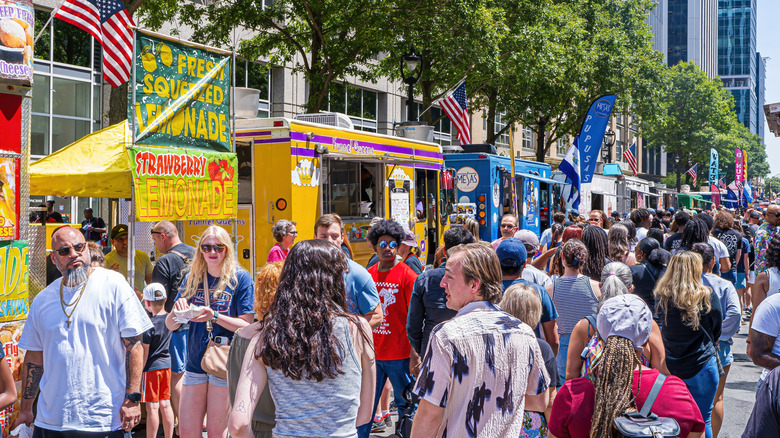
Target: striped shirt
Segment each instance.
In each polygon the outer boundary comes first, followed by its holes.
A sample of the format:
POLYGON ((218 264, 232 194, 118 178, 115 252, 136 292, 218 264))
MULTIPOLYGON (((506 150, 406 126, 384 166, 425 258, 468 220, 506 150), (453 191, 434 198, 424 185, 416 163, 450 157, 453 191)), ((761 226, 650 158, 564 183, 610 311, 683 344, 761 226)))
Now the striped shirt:
POLYGON ((562 277, 556 278, 553 282, 553 291, 552 298, 559 315, 557 320, 558 330, 559 334, 570 334, 579 321, 589 315, 593 315, 598 313, 598 300, 595 296, 591 286, 589 277, 582 275, 575 277, 562 277))

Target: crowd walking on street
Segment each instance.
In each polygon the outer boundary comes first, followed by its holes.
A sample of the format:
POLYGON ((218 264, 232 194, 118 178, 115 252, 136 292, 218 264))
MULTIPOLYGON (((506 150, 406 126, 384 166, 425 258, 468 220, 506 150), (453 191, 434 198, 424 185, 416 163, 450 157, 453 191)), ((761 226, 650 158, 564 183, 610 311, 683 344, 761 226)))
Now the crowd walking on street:
POLYGON ((144 406, 146 437, 185 437, 369 437, 373 432, 408 437, 602 437, 642 436, 642 424, 665 436, 718 438, 730 414, 724 405, 737 335, 747 336, 747 356, 763 372, 755 384, 755 401, 742 438, 780 436, 780 232, 780 204, 770 204, 764 209, 696 211, 637 208, 629 212, 555 212, 552 226, 537 234, 524 228, 512 213, 500 218, 500 233, 493 241, 480 241, 477 221, 449 227, 429 261, 414 233, 394 220, 375 218, 365 236, 374 256, 364 265, 356 261, 341 216, 326 213, 309 229, 282 218, 271 228, 275 242, 255 278, 240 266, 231 235, 222 227, 210 225, 192 247, 181 242, 175 223, 161 220, 150 231, 159 255, 154 265, 136 254, 136 289, 126 281, 128 226, 118 225, 109 232, 116 249, 103 260, 99 245, 89 246, 93 231, 108 231, 99 217, 85 233, 64 224, 51 237, 51 261, 59 276, 34 298, 18 346, 26 351, 18 394, 6 362, 0 362, 0 406, 20 400, 21 408, 12 429, 32 428, 34 438, 127 437, 140 424, 144 406))

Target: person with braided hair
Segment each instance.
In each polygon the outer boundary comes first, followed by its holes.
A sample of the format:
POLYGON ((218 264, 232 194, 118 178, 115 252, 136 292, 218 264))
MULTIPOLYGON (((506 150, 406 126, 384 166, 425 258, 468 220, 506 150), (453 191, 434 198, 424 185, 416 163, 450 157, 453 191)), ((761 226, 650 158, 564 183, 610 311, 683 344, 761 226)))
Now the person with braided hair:
MULTIPOLYGON (((591 378, 578 378, 567 381, 560 389, 554 401, 549 422, 549 432, 559 438, 608 438, 615 436, 614 419, 628 412, 638 411, 643 405, 660 371, 642 366, 639 357, 643 345, 649 340, 652 328, 652 314, 642 299, 632 294, 624 294, 612 298, 604 302, 597 316, 597 332, 605 341, 604 350, 591 378)), ((673 376, 667 376, 653 405, 652 412, 659 416, 675 418, 680 427, 680 437, 698 438, 703 435, 705 424, 693 398, 682 380, 673 376)))

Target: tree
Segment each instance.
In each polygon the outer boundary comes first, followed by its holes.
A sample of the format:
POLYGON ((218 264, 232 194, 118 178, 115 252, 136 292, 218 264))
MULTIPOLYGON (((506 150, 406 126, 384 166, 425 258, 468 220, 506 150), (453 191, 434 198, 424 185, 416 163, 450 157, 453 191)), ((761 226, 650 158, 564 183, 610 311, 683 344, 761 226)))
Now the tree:
MULTIPOLYGON (((694 63, 681 62, 668 70, 666 79, 659 87, 656 101, 652 102, 652 108, 639 101, 637 108, 640 122, 640 131, 650 144, 663 146, 670 157, 679 156, 680 159, 674 170, 676 175, 676 188, 680 188, 682 174, 696 163, 709 163, 709 151, 714 139, 718 140, 717 134, 734 135, 735 124, 734 101, 730 92, 724 89, 719 79, 708 79, 705 73, 694 63)), ((726 143, 732 140, 723 138, 726 143)), ((727 148, 723 153, 728 154, 727 148)))
POLYGON ((173 0, 155 0, 144 3, 143 15, 145 24, 153 28, 160 27, 164 22, 175 18, 194 29, 192 40, 219 46, 231 47, 237 44, 239 53, 248 59, 268 58, 273 65, 292 65, 294 72, 302 73, 307 82, 308 94, 305 111, 311 114, 326 108, 329 85, 336 80, 343 80, 350 75, 369 80, 375 77, 375 58, 387 45, 392 33, 386 24, 393 11, 392 3, 381 0, 333 0, 323 1, 301 0, 283 0, 267 1, 239 0, 228 2, 210 2, 206 7, 189 1, 184 3, 173 0))

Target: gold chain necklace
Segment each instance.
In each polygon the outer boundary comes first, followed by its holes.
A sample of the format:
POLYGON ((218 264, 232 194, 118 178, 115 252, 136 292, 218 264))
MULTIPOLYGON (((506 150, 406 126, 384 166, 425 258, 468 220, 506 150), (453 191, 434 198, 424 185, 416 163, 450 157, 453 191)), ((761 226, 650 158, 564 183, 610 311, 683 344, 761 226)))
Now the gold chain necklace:
POLYGON ((63 289, 63 285, 64 281, 61 281, 59 291, 60 297, 60 301, 63 312, 67 318, 67 328, 69 329, 71 322, 71 318, 75 311, 78 304, 83 296, 83 294, 89 279, 89 273, 82 287, 78 297, 71 303, 66 303, 64 298, 63 289), (66 307, 73 307, 69 315, 66 309, 66 307))

